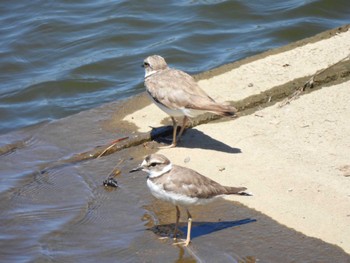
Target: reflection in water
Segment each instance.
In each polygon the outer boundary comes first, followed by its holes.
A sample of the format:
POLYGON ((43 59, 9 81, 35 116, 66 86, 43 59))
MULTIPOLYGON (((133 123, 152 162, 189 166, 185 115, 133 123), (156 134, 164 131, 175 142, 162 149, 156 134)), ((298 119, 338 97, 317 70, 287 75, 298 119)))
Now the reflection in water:
POLYGON ((182 247, 183 246, 177 246, 179 251, 178 259, 174 262, 179 263, 192 263, 201 262, 199 261, 195 254, 190 252, 191 255, 187 255, 186 257, 185 250, 185 249, 189 251, 190 251, 190 249, 182 247))

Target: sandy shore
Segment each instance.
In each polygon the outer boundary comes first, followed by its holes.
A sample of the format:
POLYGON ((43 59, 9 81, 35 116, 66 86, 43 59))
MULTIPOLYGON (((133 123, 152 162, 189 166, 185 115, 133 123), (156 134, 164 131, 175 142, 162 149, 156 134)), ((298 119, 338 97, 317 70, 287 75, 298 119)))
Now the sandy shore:
MULTIPOLYGON (((245 186, 255 195, 251 198, 233 198, 252 208, 260 211, 281 223, 305 234, 339 246, 350 254, 350 85, 350 81, 344 77, 344 81, 330 84, 326 87, 302 96, 283 107, 279 107, 279 103, 235 120, 224 119, 195 127, 186 132, 177 148, 159 151, 167 156, 175 163, 192 168, 226 185, 245 186), (184 162, 185 158, 190 158, 189 162, 184 162)), ((276 53, 268 53, 265 57, 255 60, 248 60, 243 64, 235 66, 224 72, 199 80, 199 84, 210 95, 219 101, 238 101, 302 77, 311 76, 320 70, 335 64, 350 55, 350 31, 336 33, 328 38, 307 42, 276 53)), ((149 126, 157 127, 165 123, 171 123, 169 118, 154 105, 151 104, 126 116, 123 120, 135 124, 140 132, 150 131, 149 126)))

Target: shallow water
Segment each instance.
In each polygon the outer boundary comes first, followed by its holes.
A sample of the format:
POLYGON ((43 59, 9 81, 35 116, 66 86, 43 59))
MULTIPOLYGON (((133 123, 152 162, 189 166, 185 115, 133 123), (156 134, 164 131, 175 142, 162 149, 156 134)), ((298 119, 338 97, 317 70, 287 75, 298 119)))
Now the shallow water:
POLYGON ((36 0, 32 1, 1 1, 0 6, 0 134, 30 125, 59 118, 112 101, 128 97, 142 90, 143 72, 140 66, 144 57, 156 53, 165 56, 170 64, 190 73, 197 73, 310 36, 325 30, 349 23, 350 6, 347 0, 332 1, 328 0, 248 1, 169 1, 161 4, 156 1, 88 1, 80 2, 36 0))
MULTIPOLYGON (((172 245, 172 239, 159 239, 170 236, 174 228, 175 210, 173 206, 154 199, 149 192, 146 185, 146 176, 143 172, 129 174, 128 171, 137 166, 145 155, 155 151, 157 146, 155 142, 129 148, 110 155, 81 162, 60 162, 78 154, 90 150, 99 145, 107 145, 115 139, 136 134, 125 126, 118 125, 111 131, 109 126, 111 115, 116 109, 122 109, 136 102, 130 101, 123 104, 113 103, 47 124, 34 126, 18 132, 0 136, 0 141, 18 141, 13 144, 18 146, 0 156, 1 175, 0 180, 0 254, 1 262, 252 262, 350 262, 350 256, 338 247, 304 235, 279 224, 266 216, 237 203, 220 200, 208 205, 191 209, 191 213, 194 219, 192 241, 188 249, 172 245), (121 171, 115 177, 119 184, 118 188, 103 187, 102 183, 112 171, 121 171)), ((183 210, 180 229, 184 236, 186 232, 186 218, 183 210)), ((215 148, 225 150, 221 142, 212 140, 215 148)), ((240 154, 238 150, 226 154, 240 154)))

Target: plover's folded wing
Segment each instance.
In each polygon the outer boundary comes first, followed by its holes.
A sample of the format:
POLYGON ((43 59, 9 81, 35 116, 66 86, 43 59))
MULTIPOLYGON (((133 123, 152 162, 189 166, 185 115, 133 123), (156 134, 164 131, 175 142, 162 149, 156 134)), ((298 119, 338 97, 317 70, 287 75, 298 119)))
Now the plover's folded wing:
POLYGON ((215 101, 207 95, 198 85, 197 83, 191 76, 184 72, 178 70, 172 69, 167 69, 153 75, 145 79, 145 85, 148 93, 158 102, 172 109, 184 108, 189 105, 191 101, 195 97, 200 97, 208 101, 215 101))
POLYGON ((153 98, 157 102, 171 109, 190 109, 213 112, 220 115, 229 116, 234 115, 237 110, 233 107, 228 105, 224 105, 216 102, 202 90, 193 78, 185 72, 169 68, 151 76, 145 80, 145 83, 147 91, 153 98))
POLYGON ((227 194, 238 194, 247 189, 244 187, 226 187, 206 177, 191 169, 175 165, 173 165, 172 169, 171 178, 167 178, 167 180, 164 180, 163 185, 164 190, 170 192, 181 195, 185 195, 194 198, 209 199, 217 196, 227 194))

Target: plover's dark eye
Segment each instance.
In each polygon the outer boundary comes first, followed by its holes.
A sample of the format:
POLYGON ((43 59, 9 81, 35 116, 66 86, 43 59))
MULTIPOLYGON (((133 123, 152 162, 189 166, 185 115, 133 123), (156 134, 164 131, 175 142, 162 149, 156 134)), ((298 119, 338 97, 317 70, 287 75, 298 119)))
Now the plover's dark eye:
POLYGON ((153 167, 157 165, 157 163, 151 163, 150 166, 153 167))
POLYGON ((144 64, 144 67, 147 67, 151 65, 147 62, 144 62, 143 66, 144 64))

